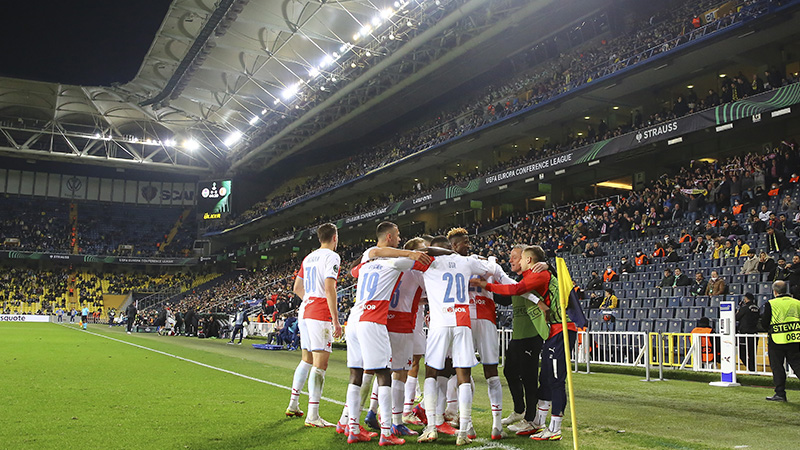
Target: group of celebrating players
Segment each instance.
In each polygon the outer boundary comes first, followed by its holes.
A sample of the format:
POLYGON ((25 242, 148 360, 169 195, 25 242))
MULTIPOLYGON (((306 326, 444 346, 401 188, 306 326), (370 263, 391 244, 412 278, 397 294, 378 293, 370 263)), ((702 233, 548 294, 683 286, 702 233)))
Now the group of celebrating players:
MULTIPOLYGON (((456 434, 456 445, 467 445, 477 436, 471 417, 474 384, 470 369, 478 364, 477 351, 487 381, 492 417, 491 439, 495 440, 507 437, 502 425, 515 424, 510 429, 536 440, 561 440, 561 420, 566 404, 564 382, 567 365, 561 334, 561 313, 556 276, 540 246, 515 247, 510 256, 511 269, 523 277, 520 283, 509 277, 495 261, 470 254, 469 234, 464 228, 454 228, 445 236, 412 238, 400 249, 400 229, 389 221, 377 225, 377 245, 366 250, 360 262, 350 270, 357 279, 356 299, 344 331, 338 319, 336 285, 341 261, 337 253, 338 233, 335 224, 323 224, 316 230, 321 247, 305 257, 295 280, 294 292, 303 299, 299 313, 302 359, 295 371, 287 416, 304 416, 299 407, 299 394, 308 378, 309 401, 305 425, 311 427, 334 427, 352 443, 369 441, 376 435, 360 426, 362 404, 372 392, 372 404, 366 422, 380 425, 380 446, 405 444, 404 436, 418 436, 418 442, 436 441, 439 433, 456 434), (502 388, 498 374, 499 352, 494 294, 511 297, 516 313, 538 319, 544 347, 536 416, 516 412, 502 419, 502 388), (351 372, 344 409, 336 426, 319 417, 319 407, 332 341, 344 333, 347 346, 347 364, 351 372), (414 409, 419 361, 424 356, 423 402, 414 409), (423 303, 427 302, 429 312, 426 335, 423 303), (406 425, 426 425, 420 434, 406 425), (552 412, 549 426, 545 424, 548 413, 552 412)), ((575 338, 575 328, 571 321, 568 325, 571 347, 575 338)), ((538 371, 538 350, 531 366, 523 370, 538 371)))

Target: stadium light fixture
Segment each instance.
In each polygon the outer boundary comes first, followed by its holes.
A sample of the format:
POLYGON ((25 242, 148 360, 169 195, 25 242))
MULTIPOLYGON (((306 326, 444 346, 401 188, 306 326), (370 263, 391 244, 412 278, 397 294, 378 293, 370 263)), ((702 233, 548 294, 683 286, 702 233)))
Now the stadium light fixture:
POLYGON ((195 151, 199 149, 200 148, 200 144, 197 140, 193 139, 187 139, 182 144, 183 148, 189 151, 195 151))
POLYGON ((176 141, 173 139, 168 139, 163 142, 163 145, 169 147, 173 147, 176 145, 176 141))
POLYGON ((323 68, 327 67, 334 62, 334 57, 338 57, 338 54, 334 52, 334 56, 328 55, 325 56, 320 64, 320 67, 323 68))
POLYGON ((291 85, 290 85, 282 91, 282 96, 284 100, 288 100, 298 93, 300 86, 300 82, 297 82, 291 85))
POLYGON ((253 116, 249 121, 249 125, 253 126, 254 125, 258 122, 259 118, 258 116, 253 116))
POLYGON ((719 78, 725 78, 727 75, 725 73, 721 73, 720 75, 719 73, 719 78))
POLYGON ((273 105, 277 105, 280 101, 280 100, 276 98, 273 103, 275 104, 273 105))
POLYGON ((382 23, 382 19, 381 16, 377 16, 373 18, 371 22, 372 26, 377 27, 382 23))
POLYGON ((242 137, 242 132, 237 130, 235 130, 223 141, 224 145, 229 148, 233 146, 238 142, 239 142, 242 137))
POLYGON ((390 8, 386 8, 382 10, 381 9, 380 17, 385 20, 389 19, 393 14, 393 10, 390 8))
POLYGON ((686 86, 688 90, 689 89, 693 89, 694 87, 694 85, 690 84, 686 86))
POLYGON ((360 39, 361 36, 360 33, 357 33, 353 35, 353 41, 356 42, 360 39))
POLYGON ((360 35, 365 37, 369 35, 372 30, 372 27, 368 24, 366 25, 364 25, 359 31, 359 33, 360 35))
POLYGON ((320 72, 317 68, 313 67, 308 71, 309 76, 313 78, 319 75, 320 73, 320 72))
POLYGON ((586 120, 590 120, 590 116, 585 116, 584 119, 586 120))
POLYGON ((266 109, 262 109, 261 114, 262 116, 267 114, 268 110, 265 108, 266 109))
POLYGON ((615 106, 611 108, 614 110, 619 110, 620 107, 619 106, 615 106))

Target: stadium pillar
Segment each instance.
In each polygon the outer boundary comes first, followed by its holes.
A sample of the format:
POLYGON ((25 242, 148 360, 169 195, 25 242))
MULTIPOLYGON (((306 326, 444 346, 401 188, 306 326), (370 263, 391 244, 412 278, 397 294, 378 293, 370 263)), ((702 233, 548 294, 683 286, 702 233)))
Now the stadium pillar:
POLYGON ((720 305, 720 353, 721 381, 709 383, 713 386, 730 387, 741 386, 736 380, 737 355, 736 350, 735 323, 735 307, 734 302, 728 301, 723 301, 720 305))

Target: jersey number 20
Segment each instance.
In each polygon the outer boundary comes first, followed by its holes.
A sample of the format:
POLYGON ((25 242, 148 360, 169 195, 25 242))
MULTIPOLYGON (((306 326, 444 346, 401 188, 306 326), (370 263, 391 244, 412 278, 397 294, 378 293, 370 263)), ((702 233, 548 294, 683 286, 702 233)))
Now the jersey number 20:
POLYGON ((465 277, 460 272, 454 275, 450 273, 443 273, 442 280, 447 282, 447 285, 444 298, 444 303, 451 303, 455 302, 464 303, 466 299, 465 287, 467 283, 465 277), (455 280, 455 298, 452 296, 453 292, 453 286, 455 280))

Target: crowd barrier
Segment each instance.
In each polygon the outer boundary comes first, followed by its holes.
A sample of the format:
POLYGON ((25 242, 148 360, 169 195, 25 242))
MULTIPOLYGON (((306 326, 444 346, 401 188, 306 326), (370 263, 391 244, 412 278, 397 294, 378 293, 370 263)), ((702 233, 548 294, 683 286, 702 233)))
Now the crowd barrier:
MULTIPOLYGON (((728 338, 721 334, 621 332, 591 331, 579 331, 573 353, 573 360, 576 372, 579 364, 585 364, 585 372, 590 374, 592 365, 605 365, 635 367, 644 368, 648 380, 651 370, 658 370, 658 377, 663 379, 663 369, 715 373, 722 373, 721 364, 723 356, 721 350, 722 340, 728 338)), ((768 348, 768 335, 764 333, 758 334, 735 334, 736 375, 752 375, 771 376, 768 348)), ((508 329, 497 330, 500 347, 500 365, 504 365, 506 348, 513 332, 508 329)), ((793 375, 791 368, 786 364, 787 375, 793 375)))

